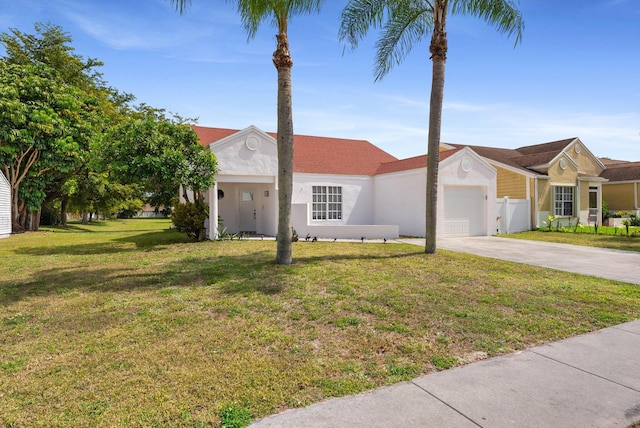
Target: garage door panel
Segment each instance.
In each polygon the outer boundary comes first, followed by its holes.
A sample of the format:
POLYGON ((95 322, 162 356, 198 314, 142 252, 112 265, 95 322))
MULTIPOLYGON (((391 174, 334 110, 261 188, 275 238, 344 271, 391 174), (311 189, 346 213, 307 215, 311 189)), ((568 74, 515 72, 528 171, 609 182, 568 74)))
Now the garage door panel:
POLYGON ((485 215, 486 211, 485 188, 478 186, 444 186, 444 208, 443 231, 444 235, 453 236, 471 236, 486 235, 485 215))

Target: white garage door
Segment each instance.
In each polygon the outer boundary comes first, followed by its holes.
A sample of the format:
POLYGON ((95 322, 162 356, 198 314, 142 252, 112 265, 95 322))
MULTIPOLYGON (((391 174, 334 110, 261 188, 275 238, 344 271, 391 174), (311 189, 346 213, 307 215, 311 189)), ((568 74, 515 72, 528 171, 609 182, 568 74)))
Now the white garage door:
POLYGON ((475 236, 486 235, 486 213, 485 188, 480 186, 444 186, 444 217, 443 221, 444 227, 444 235, 451 236, 475 236))

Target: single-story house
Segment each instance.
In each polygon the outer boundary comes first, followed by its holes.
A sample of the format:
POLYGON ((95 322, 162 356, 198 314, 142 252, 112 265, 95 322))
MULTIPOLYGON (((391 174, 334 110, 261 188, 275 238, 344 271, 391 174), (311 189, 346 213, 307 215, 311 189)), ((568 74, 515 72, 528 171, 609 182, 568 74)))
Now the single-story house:
MULTIPOLYGON (((308 235, 320 238, 395 238, 400 235, 425 236, 426 184, 426 155, 400 160, 367 141, 322 137, 294 135, 292 225, 301 237, 308 235)), ((216 155, 218 164, 216 183, 206 194, 210 215, 207 236, 217 238, 219 220, 229 232, 244 232, 274 236, 277 230, 277 163, 276 134, 263 131, 254 126, 239 130, 193 126, 201 142, 216 155)), ((496 169, 470 148, 461 146, 440 153, 438 201, 438 235, 490 235, 496 232, 496 169)))
POLYGON ((156 207, 149 204, 145 204, 142 208, 136 215, 136 217, 141 218, 166 218, 167 216, 164 206, 156 207))
POLYGON ((601 176, 609 181, 603 183, 603 199, 607 202, 608 208, 611 212, 624 211, 634 213, 636 216, 640 216, 640 162, 619 161, 601 158, 607 169, 601 173, 601 176))
POLYGON ((12 230, 11 213, 11 188, 9 182, 0 170, 0 238, 4 238, 10 235, 12 230))
POLYGON ((469 147, 489 162, 497 171, 497 201, 509 207, 523 207, 506 216, 511 220, 518 220, 519 226, 513 227, 504 224, 504 218, 499 219, 499 230, 509 232, 521 231, 545 226, 550 214, 563 225, 580 223, 585 225, 601 223, 603 184, 607 182, 607 178, 601 174, 607 169, 600 159, 594 156, 578 137, 529 146, 512 149, 442 144, 444 149, 450 148, 469 147))

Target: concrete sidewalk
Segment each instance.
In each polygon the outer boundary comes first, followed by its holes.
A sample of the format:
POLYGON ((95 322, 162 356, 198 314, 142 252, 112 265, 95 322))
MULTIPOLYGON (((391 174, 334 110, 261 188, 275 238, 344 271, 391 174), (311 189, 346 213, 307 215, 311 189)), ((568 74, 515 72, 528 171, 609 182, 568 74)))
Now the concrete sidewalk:
POLYGON ((511 354, 424 376, 409 382, 398 384, 357 395, 329 400, 301 409, 290 410, 258 421, 252 427, 519 427, 581 427, 626 427, 640 420, 640 320, 511 354))

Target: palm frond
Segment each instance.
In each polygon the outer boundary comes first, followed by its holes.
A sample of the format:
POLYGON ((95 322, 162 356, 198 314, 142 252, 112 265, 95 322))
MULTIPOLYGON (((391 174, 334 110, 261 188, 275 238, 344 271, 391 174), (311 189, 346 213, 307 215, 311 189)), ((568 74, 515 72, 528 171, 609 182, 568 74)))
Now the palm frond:
POLYGON ((340 41, 345 41, 350 46, 352 50, 356 48, 360 40, 365 37, 370 29, 382 27, 387 12, 389 8, 389 1, 385 0, 350 0, 341 13, 341 22, 338 36, 340 41))
POLYGON ((182 15, 191 4, 191 0, 170 0, 171 5, 182 15))
POLYGON ((396 65, 400 64, 412 49, 414 45, 419 43, 425 37, 431 34, 433 27, 433 15, 432 10, 426 2, 406 2, 405 7, 393 8, 383 30, 382 36, 376 43, 377 52, 375 62, 374 73, 376 81, 381 79, 396 65))
POLYGON ((496 28, 497 30, 510 36, 515 35, 515 45, 520 44, 524 27, 524 21, 520 12, 513 0, 452 0, 451 11, 452 14, 472 15, 478 17, 496 28))
POLYGON ((287 32, 288 21, 294 16, 318 12, 325 0, 225 0, 229 3, 235 4, 243 25, 248 34, 248 38, 251 39, 255 36, 261 24, 267 19, 271 19, 271 25, 281 32, 287 32))

